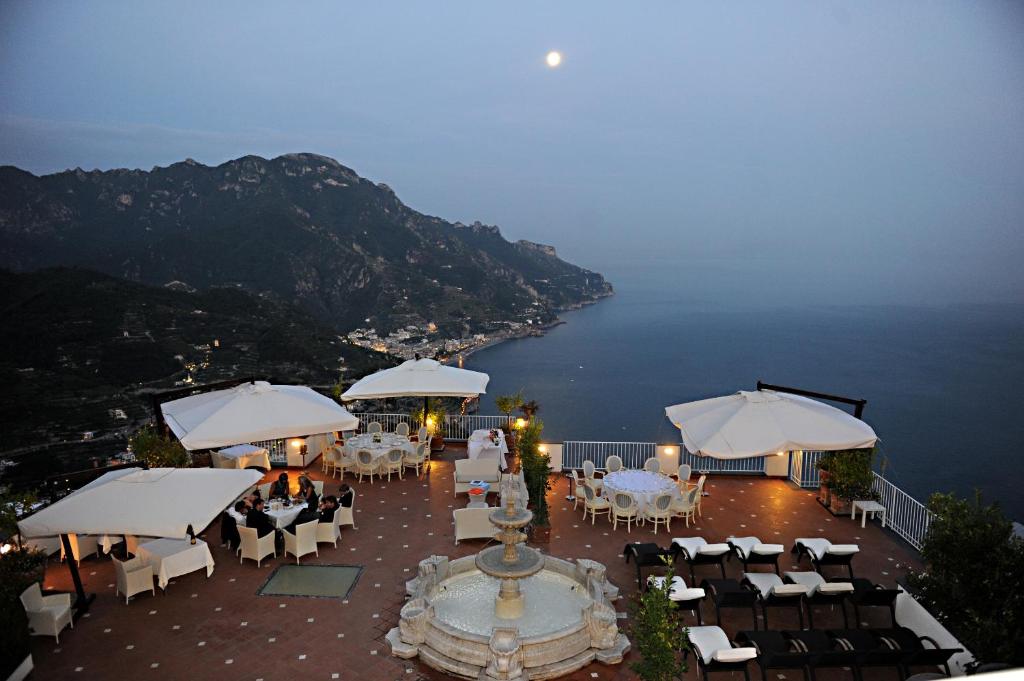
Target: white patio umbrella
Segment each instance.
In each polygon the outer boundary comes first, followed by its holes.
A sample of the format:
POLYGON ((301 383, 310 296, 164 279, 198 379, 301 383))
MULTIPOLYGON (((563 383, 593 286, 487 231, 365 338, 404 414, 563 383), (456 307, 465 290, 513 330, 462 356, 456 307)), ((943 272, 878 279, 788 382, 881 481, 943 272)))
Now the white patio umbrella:
POLYGON ((416 359, 404 361, 400 366, 382 370, 361 379, 341 395, 343 401, 400 397, 424 397, 424 417, 429 411, 429 397, 472 397, 485 393, 489 378, 489 374, 444 365, 434 359, 416 359))
MULTIPOLYGON (((247 470, 158 468, 152 469, 130 468, 110 472, 57 502, 18 522, 19 533, 26 538, 60 535, 66 552, 70 558, 72 551, 67 534, 124 535, 181 538, 200 532, 239 496, 262 478, 262 472, 247 470)), ((77 594, 76 609, 85 612, 92 598, 85 595, 75 560, 69 559, 68 563, 77 594)))
POLYGON ((166 423, 188 450, 206 449, 256 441, 282 439, 336 431, 353 430, 358 427, 358 419, 331 399, 305 386, 272 385, 264 381, 254 381, 229 389, 199 394, 164 403, 160 406, 166 423))
POLYGON ((670 406, 665 411, 671 422, 680 429, 685 447, 692 453, 723 459, 733 459, 774 454, 781 451, 829 451, 873 447, 878 437, 868 424, 839 409, 815 400, 787 393, 764 390, 754 391, 740 391, 736 394, 670 406))

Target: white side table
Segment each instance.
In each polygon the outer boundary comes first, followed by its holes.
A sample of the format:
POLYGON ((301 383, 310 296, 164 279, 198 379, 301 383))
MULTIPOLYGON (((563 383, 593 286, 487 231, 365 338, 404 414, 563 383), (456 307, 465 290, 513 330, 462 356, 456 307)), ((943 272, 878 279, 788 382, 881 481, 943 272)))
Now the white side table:
POLYGON ((873 519, 876 513, 881 513, 881 525, 884 529, 886 525, 886 508, 877 502, 872 500, 854 500, 852 504, 851 519, 855 520, 858 507, 862 512, 861 528, 865 527, 868 513, 872 514, 873 519))

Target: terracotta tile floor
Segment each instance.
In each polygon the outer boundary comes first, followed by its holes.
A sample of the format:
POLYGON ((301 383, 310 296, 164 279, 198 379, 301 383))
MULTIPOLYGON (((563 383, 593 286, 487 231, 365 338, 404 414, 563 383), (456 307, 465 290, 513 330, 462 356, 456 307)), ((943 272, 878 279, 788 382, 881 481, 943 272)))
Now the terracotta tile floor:
MULTIPOLYGON (((479 551, 483 542, 468 541, 454 547, 451 511, 466 504, 466 496, 452 496, 452 459, 466 456, 461 448, 451 444, 425 478, 357 485, 356 514, 358 529, 345 528, 337 550, 324 543, 308 562, 362 566, 366 569, 347 600, 256 596, 257 590, 283 558, 271 559, 258 568, 250 561, 241 566, 231 551, 219 547, 219 528, 215 525, 206 532, 217 566, 212 578, 198 572, 174 579, 165 593, 137 595, 128 606, 114 596, 114 572, 109 558, 90 558, 82 562, 81 573, 88 592, 98 594, 90 612, 65 633, 59 646, 50 637, 32 637, 37 678, 267 680, 303 678, 384 681, 444 678, 420 663, 391 657, 383 636, 396 624, 405 595, 404 582, 415 574, 417 561, 433 553, 457 557, 479 551)), ((891 585, 916 558, 911 551, 873 523, 864 529, 848 518, 834 518, 817 504, 813 494, 783 481, 749 477, 712 476, 704 503, 704 517, 691 529, 674 522, 671 536, 700 535, 715 541, 732 534, 752 535, 790 547, 797 536, 826 536, 834 541, 858 543, 862 549, 854 562, 856 574, 891 585)), ((635 569, 619 555, 627 540, 656 541, 668 546, 670 535, 662 529, 656 537, 649 530, 615 531, 600 517, 593 526, 566 502, 567 480, 559 475, 551 493, 552 519, 551 544, 543 550, 563 558, 589 557, 607 564, 610 578, 623 591, 616 607, 626 613, 636 592, 635 569)), ((611 667, 593 664, 570 677, 577 680, 634 678, 628 667, 632 652, 623 665, 611 667)), ((71 590, 67 567, 52 562, 47 573, 46 588, 71 590)), ((772 629, 797 628, 796 613, 776 609, 770 612, 772 629)), ((723 625, 730 635, 750 626, 749 612, 725 615, 723 625)), ((839 612, 816 611, 817 627, 840 627, 839 612)), ((895 670, 866 670, 869 678, 895 678, 895 670)), ((728 564, 727 575, 738 578, 742 568, 734 561, 728 564)), ((698 577, 717 575, 717 567, 698 567, 698 577)), ((887 612, 870 614, 880 627, 888 620, 887 612)), ((320 479, 319 460, 306 472, 320 479)), ((775 678, 799 678, 798 671, 787 671, 775 678)), ((714 620, 713 606, 705 605, 704 616, 714 620)), ((791 570, 788 552, 782 559, 782 568, 791 570)), ((628 635, 629 617, 619 621, 628 635)), ((692 663, 688 679, 699 678, 692 663)), ((337 481, 328 483, 328 493, 336 490, 337 481)))

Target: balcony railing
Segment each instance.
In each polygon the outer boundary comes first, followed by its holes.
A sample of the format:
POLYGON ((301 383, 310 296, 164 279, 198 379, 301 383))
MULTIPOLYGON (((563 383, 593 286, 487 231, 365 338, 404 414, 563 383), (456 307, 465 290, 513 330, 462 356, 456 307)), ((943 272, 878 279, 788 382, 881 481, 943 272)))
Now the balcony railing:
POLYGON ((887 527, 915 548, 919 550, 923 544, 935 515, 927 507, 878 473, 874 473, 872 491, 880 496, 879 503, 887 509, 886 516, 887 527))
POLYGON ((803 488, 816 488, 820 485, 819 471, 817 465, 824 452, 818 451, 796 451, 791 453, 789 478, 792 482, 803 488))
POLYGON ((753 457, 737 459, 720 459, 692 454, 681 447, 680 463, 690 465, 693 472, 722 474, 727 473, 748 474, 765 473, 765 457, 753 457))
MULTIPOLYGON (((440 432, 447 440, 456 441, 462 441, 467 440, 474 430, 485 430, 507 428, 508 420, 505 416, 485 415, 456 415, 445 415, 440 432)), ((407 423, 414 433, 420 423, 409 414, 387 413, 353 413, 360 420, 360 430, 365 431, 370 422, 379 422, 385 431, 393 432, 399 423, 407 423)))
POLYGON ((648 442, 611 442, 589 441, 566 441, 563 446, 562 463, 562 469, 582 469, 584 461, 589 460, 593 462, 598 469, 604 469, 607 456, 618 455, 626 468, 642 468, 644 463, 648 459, 656 456, 657 444, 648 442))

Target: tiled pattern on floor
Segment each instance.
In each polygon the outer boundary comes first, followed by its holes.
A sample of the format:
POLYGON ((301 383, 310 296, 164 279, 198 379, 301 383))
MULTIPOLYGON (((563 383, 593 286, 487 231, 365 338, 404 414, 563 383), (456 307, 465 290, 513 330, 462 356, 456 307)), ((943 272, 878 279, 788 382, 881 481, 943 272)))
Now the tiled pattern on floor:
MULTIPOLYGON (((175 579, 164 594, 136 596, 128 606, 114 596, 114 571, 108 557, 83 560, 81 572, 87 591, 98 594, 89 614, 63 633, 58 647, 50 637, 32 637, 37 678, 242 680, 329 679, 387 681, 445 677, 421 664, 392 657, 382 637, 396 624, 405 596, 404 584, 420 559, 435 553, 455 557, 476 553, 484 543, 469 541, 454 546, 451 511, 466 505, 466 496, 452 497, 452 459, 465 457, 464 449, 450 445, 442 460, 435 460, 424 478, 357 484, 356 508, 357 531, 345 526, 337 549, 321 543, 318 558, 309 555, 303 562, 363 565, 364 573, 347 600, 256 596, 257 589, 285 558, 241 565, 229 550, 219 547, 219 529, 216 524, 204 532, 217 564, 212 578, 198 572, 175 579)), ((826 536, 834 541, 859 543, 861 550, 854 563, 857 575, 891 584, 917 557, 875 524, 864 529, 848 518, 834 518, 817 504, 813 494, 783 481, 745 477, 711 476, 703 516, 688 530, 681 521, 654 537, 649 527, 614 531, 602 517, 594 525, 567 501, 568 481, 559 475, 550 494, 553 540, 542 550, 563 558, 589 557, 607 564, 610 578, 624 593, 615 607, 625 615, 636 592, 635 571, 619 554, 627 541, 656 541, 667 546, 672 536, 705 536, 710 542, 734 534, 749 534, 790 547, 797 536, 826 536)), ((636 678, 629 668, 632 652, 623 665, 608 667, 595 663, 568 678, 575 680, 636 678)), ((45 586, 52 589, 72 590, 67 567, 51 560, 45 586)), ((750 626, 750 613, 727 612, 722 621, 729 635, 750 626)), ((772 629, 797 628, 796 615, 785 608, 770 612, 772 629)), ((814 618, 818 627, 842 626, 838 612, 819 611, 814 618)), ((741 566, 733 560, 728 567, 729 576, 740 577, 741 566)), ((891 669, 864 670, 869 679, 890 673, 891 669)), ((717 568, 698 567, 698 577, 717 575, 717 568)), ((714 622, 713 606, 705 604, 704 621, 714 622)), ((320 480, 318 460, 305 472, 320 480)), ((879 627, 888 621, 887 615, 871 613, 879 627)), ((781 560, 782 569, 792 569, 788 553, 781 560)), ((687 679, 698 679, 692 660, 687 679)), ((327 483, 328 494, 337 490, 337 480, 327 483)), ((629 617, 619 620, 628 635, 629 617)), ((684 564, 678 574, 689 575, 684 564)), ((839 670, 834 678, 848 678, 839 670)))

